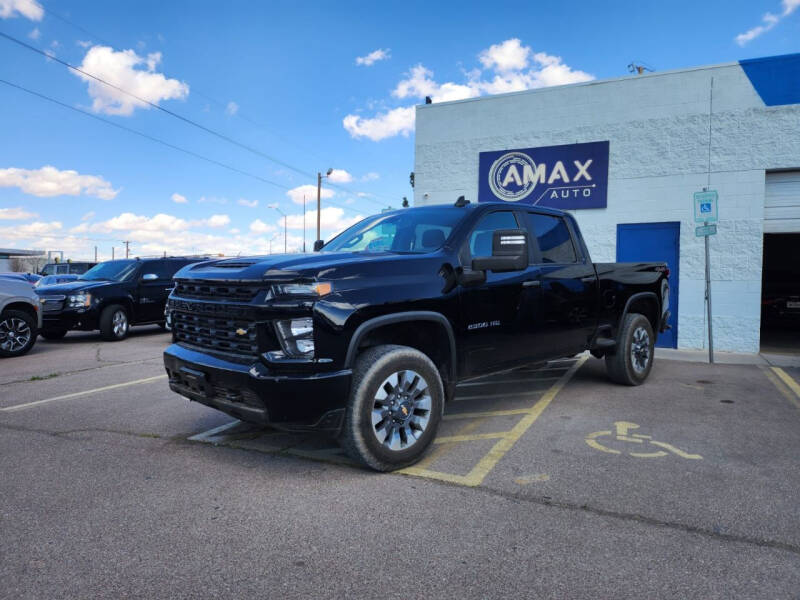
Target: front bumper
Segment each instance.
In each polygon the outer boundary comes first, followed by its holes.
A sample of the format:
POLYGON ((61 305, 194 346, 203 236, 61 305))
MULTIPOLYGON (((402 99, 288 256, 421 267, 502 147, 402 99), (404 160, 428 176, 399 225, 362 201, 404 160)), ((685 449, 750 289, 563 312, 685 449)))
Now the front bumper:
POLYGON ((63 310, 59 312, 51 311, 43 312, 42 319, 43 320, 42 327, 45 330, 95 330, 99 328, 96 311, 92 310, 81 312, 73 310, 63 310))
POLYGON ((350 392, 351 370, 320 373, 282 374, 271 369, 256 359, 253 364, 241 364, 224 360, 186 348, 178 344, 172 344, 164 351, 164 361, 172 390, 186 397, 245 421, 273 426, 290 431, 320 430, 334 432, 340 429, 347 400, 350 392))

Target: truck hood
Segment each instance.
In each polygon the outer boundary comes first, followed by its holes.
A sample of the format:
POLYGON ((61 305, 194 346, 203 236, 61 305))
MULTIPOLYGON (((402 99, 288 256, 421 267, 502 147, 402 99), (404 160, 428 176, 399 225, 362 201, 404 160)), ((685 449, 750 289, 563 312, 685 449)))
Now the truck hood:
POLYGON ((58 295, 67 295, 90 290, 97 287, 117 284, 119 282, 103 280, 94 281, 86 280, 75 280, 77 281, 67 282, 59 284, 50 285, 40 288, 36 288, 36 292, 39 296, 58 295))
POLYGON ((312 253, 284 254, 233 258, 193 264, 183 268, 175 274, 175 279, 192 279, 250 281, 312 279, 336 278, 343 270, 352 271, 348 267, 356 267, 367 264, 379 267, 400 262, 406 264, 431 258, 435 254, 413 254, 346 252, 328 252, 323 251, 312 253))

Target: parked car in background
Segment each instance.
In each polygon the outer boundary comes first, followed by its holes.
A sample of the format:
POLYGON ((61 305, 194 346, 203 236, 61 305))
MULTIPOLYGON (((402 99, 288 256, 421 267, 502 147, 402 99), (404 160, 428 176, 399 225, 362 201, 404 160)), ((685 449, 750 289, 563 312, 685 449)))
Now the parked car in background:
POLYGON ((69 330, 100 331, 103 338, 111 342, 126 338, 132 325, 157 324, 165 326, 165 302, 174 285, 173 276, 180 268, 203 259, 182 257, 167 257, 155 259, 122 259, 99 263, 74 281, 40 288, 38 292, 42 307, 43 321, 41 335, 47 339, 61 339, 69 330))
POLYGON ((42 322, 41 312, 38 297, 28 282, 19 278, 0 277, 0 357, 12 357, 24 355, 33 347, 42 322))
POLYGON ((0 278, 19 280, 24 281, 33 287, 36 283, 40 280, 42 276, 34 273, 27 273, 9 272, 0 274, 0 278))
POLYGON ((48 275, 43 277, 37 281, 34 285, 35 288, 40 288, 46 286, 69 282, 74 281, 78 278, 78 274, 63 274, 59 275, 48 275))
POLYGON ((61 274, 74 274, 79 275, 86 272, 97 264, 96 262, 81 262, 65 261, 67 262, 49 263, 44 266, 40 272, 41 276, 61 274))

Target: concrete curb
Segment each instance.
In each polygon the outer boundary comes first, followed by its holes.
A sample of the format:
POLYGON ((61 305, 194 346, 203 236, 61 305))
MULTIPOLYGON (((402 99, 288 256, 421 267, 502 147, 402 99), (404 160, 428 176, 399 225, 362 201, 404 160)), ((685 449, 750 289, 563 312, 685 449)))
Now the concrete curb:
MULTIPOLYGON (((722 364, 769 366, 794 367, 800 367, 800 355, 787 355, 767 353, 748 353, 714 352, 715 363, 722 364)), ((655 358, 691 362, 708 362, 708 350, 683 350, 664 348, 655 348, 655 358)))

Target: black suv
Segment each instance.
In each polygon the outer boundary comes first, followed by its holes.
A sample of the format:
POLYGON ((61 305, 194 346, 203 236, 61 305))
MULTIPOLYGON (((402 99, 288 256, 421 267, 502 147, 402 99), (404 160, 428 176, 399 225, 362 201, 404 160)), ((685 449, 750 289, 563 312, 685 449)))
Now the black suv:
POLYGON ((104 339, 112 341, 121 340, 127 336, 131 325, 154 324, 165 325, 165 304, 173 285, 173 276, 181 268, 203 259, 197 258, 169 257, 154 259, 125 259, 109 261, 98 264, 81 275, 75 281, 37 289, 43 313, 43 325, 40 334, 47 339, 60 339, 70 330, 100 330, 104 339))
POLYGON ((163 354, 171 388, 182 395, 245 420, 291 430, 320 429, 336 434, 351 456, 377 470, 395 469, 416 461, 433 440, 447 399, 453 398, 458 380, 588 351, 605 358, 610 379, 629 385, 643 384, 652 368, 654 341, 669 319, 669 269, 665 263, 592 263, 574 217, 559 211, 498 203, 467 204, 462 199, 454 205, 412 208, 371 216, 332 239, 316 253, 216 260, 187 267, 176 274, 176 286, 169 300, 174 343, 163 354))

